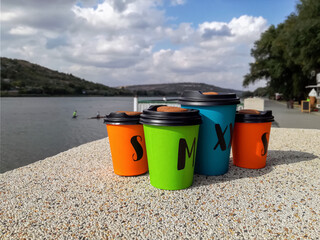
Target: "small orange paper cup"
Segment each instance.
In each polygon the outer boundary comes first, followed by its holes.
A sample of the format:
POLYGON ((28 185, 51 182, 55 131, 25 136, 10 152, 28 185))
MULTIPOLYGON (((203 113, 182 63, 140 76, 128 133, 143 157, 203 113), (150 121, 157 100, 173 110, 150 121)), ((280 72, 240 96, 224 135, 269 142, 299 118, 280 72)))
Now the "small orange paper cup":
POLYGON ((126 114, 126 112, 116 112, 108 115, 105 121, 108 134, 109 138, 110 148, 112 157, 113 167, 115 174, 123 176, 134 176, 143 174, 148 171, 147 156, 146 152, 144 134, 143 125, 139 124, 140 113, 134 115, 131 111, 126 114))
POLYGON ((254 110, 250 111, 246 110, 244 111, 239 111, 236 115, 236 117, 232 140, 232 147, 233 161, 234 165, 244 168, 254 169, 258 169, 266 167, 266 162, 272 121, 275 121, 271 111, 260 111, 254 110))

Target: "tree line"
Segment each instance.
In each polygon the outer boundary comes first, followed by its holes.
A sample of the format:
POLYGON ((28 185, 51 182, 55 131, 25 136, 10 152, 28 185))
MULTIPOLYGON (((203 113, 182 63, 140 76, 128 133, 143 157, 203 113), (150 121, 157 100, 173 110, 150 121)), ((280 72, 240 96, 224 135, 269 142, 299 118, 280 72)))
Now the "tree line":
POLYGON ((288 16, 284 22, 276 26, 272 25, 266 30, 254 44, 254 46, 251 50, 251 54, 254 58, 254 62, 250 64, 250 68, 249 73, 244 76, 243 85, 245 87, 260 80, 265 80, 267 83, 266 91, 269 95, 273 95, 277 92, 282 93, 285 99, 291 99, 295 98, 298 100, 305 99, 309 90, 305 88, 308 85, 316 84, 316 73, 320 72, 320 0, 300 0, 296 6, 296 11, 288 16))
POLYGON ((102 84, 90 82, 80 78, 76 77, 71 74, 67 74, 52 70, 23 60, 6 58, 2 57, 1 60, 1 96, 26 96, 30 95, 35 96, 49 96, 72 95, 88 95, 111 96, 132 96, 133 94, 128 90, 109 87, 102 84))

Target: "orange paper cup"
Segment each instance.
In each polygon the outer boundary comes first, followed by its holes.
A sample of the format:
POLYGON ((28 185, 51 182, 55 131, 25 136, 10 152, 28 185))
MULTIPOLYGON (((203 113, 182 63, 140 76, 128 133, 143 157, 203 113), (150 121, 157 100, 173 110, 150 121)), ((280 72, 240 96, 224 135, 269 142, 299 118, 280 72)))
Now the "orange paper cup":
POLYGON ((143 174, 148 171, 147 157, 146 152, 143 125, 139 124, 140 112, 135 115, 131 112, 116 112, 108 115, 105 121, 108 133, 111 153, 112 157, 113 166, 115 174, 123 176, 134 176, 143 174))
POLYGON ((270 134, 271 126, 273 120, 272 111, 253 111, 244 110, 246 111, 241 111, 236 114, 235 127, 234 126, 232 145, 233 161, 234 165, 244 168, 255 169, 264 168, 266 165, 268 146, 270 134))

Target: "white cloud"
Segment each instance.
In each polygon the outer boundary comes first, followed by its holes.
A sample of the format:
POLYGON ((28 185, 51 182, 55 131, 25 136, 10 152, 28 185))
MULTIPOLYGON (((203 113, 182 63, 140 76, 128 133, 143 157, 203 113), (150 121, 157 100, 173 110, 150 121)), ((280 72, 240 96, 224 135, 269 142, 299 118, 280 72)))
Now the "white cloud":
POLYGON ((0 17, 1 21, 10 21, 16 18, 18 14, 13 12, 2 12, 0 17))
POLYGON ((20 26, 10 29, 9 33, 15 35, 32 35, 37 33, 37 30, 31 27, 25 26, 20 26))
POLYGON ((246 16, 232 19, 229 23, 225 22, 205 22, 199 25, 197 29, 193 29, 190 24, 182 24, 176 29, 170 29, 166 31, 169 37, 173 39, 173 42, 186 44, 186 38, 188 43, 178 50, 167 49, 154 53, 153 57, 154 65, 158 68, 160 68, 162 73, 167 75, 166 79, 174 79, 180 81, 187 80, 194 81, 207 82, 213 84, 223 84, 220 86, 226 86, 241 89, 242 78, 248 69, 248 64, 251 60, 250 54, 250 48, 255 40, 259 38, 259 34, 266 29, 267 25, 265 20, 261 17, 257 18, 246 16))
POLYGON ((106 1, 98 5, 96 9, 90 8, 83 8, 75 5, 72 9, 76 16, 85 20, 85 23, 94 28, 101 30, 107 30, 112 32, 117 31, 128 31, 130 32, 134 30, 145 29, 152 27, 155 27, 164 22, 164 17, 163 12, 156 9, 157 4, 152 1, 139 0, 135 1, 131 1, 127 2, 125 6, 119 7, 119 3, 120 2, 114 1, 118 3, 117 5, 113 2, 106 1), (118 11, 120 7, 121 11, 118 11))
POLYGON ((255 40, 259 38, 262 31, 266 30, 267 26, 267 22, 264 18, 260 17, 255 17, 244 15, 238 18, 233 18, 229 24, 227 25, 231 28, 231 33, 237 36, 238 36, 237 40, 246 41, 244 42, 251 43, 255 40))
POLYGON ((244 15, 238 18, 233 18, 229 23, 217 22, 205 22, 202 24, 200 24, 198 30, 204 41, 200 43, 202 46, 213 47, 217 46, 222 47, 226 45, 235 44, 239 45, 241 44, 245 44, 250 47, 255 40, 259 39, 261 32, 265 31, 267 27, 267 21, 261 17, 254 17, 244 15))
POLYGON ((173 43, 178 44, 184 44, 189 42, 189 43, 193 42, 195 35, 195 29, 193 28, 191 23, 181 23, 178 28, 174 29, 170 28, 165 29, 165 33, 170 39, 173 43))
POLYGON ((186 3, 186 0, 171 0, 171 4, 172 6, 183 5, 186 3))
MULTIPOLYGON (((168 17, 161 6, 161 1, 145 0, 121 0, 105 1, 98 4, 94 1, 83 1, 80 5, 75 1, 58 1, 54 4, 50 2, 47 6, 48 11, 43 12, 43 1, 32 0, 28 2, 20 0, 21 4, 3 3, 2 16, 3 21, 1 30, 2 40, 2 56, 25 59, 59 71, 64 71, 88 80, 114 86, 148 83, 173 82, 184 82, 188 81, 203 82, 229 88, 241 89, 243 76, 248 70, 248 63, 252 60, 250 56, 250 49, 254 42, 267 27, 267 21, 261 17, 243 16, 234 18, 229 22, 206 21, 195 26, 191 23, 181 23, 177 26, 169 26, 167 21, 168 17)), ((185 1, 176 0, 169 2, 174 5, 184 4, 185 1)))

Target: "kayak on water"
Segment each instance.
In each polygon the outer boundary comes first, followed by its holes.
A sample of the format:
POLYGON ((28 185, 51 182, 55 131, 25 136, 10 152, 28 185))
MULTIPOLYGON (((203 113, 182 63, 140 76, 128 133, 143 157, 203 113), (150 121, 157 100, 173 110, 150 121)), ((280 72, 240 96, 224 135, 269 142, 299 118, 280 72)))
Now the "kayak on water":
POLYGON ((90 117, 89 119, 96 119, 105 118, 105 116, 98 116, 94 117, 90 117))

